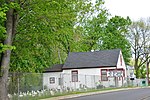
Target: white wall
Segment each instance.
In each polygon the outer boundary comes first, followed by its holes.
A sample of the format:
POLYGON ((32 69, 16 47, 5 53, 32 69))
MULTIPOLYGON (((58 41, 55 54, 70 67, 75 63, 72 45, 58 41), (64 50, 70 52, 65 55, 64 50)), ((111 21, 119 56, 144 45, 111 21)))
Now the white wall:
MULTIPOLYGON (((80 88, 86 86, 89 88, 96 88, 96 86, 99 81, 101 81, 101 69, 116 69, 116 67, 108 67, 104 68, 97 68, 81 69, 75 69, 63 70, 64 76, 63 74, 64 78, 63 79, 65 84, 64 85, 65 87, 69 87, 74 88, 74 87, 76 88, 80 88), (71 76, 71 72, 74 70, 77 70, 78 72, 78 82, 72 82, 71 76)), ((104 85, 105 87, 109 87, 110 85, 114 85, 115 83, 114 79, 110 78, 109 77, 108 81, 105 81, 101 82, 103 86, 104 85)))
POLYGON ((58 80, 61 76, 60 77, 61 73, 62 72, 51 72, 49 73, 43 73, 43 86, 47 86, 48 89, 60 88, 59 84, 59 80, 58 80), (50 84, 50 79, 49 81, 50 77, 55 77, 55 83, 54 84, 50 84))
POLYGON ((92 68, 88 69, 75 69, 63 70, 64 75, 62 76, 64 76, 63 81, 64 79, 64 86, 67 87, 72 87, 70 88, 75 89, 85 87, 92 88, 96 87, 96 82, 98 82, 100 78, 100 68, 92 68), (73 70, 78 70, 78 82, 72 82, 71 73, 73 70))
POLYGON ((63 70, 62 74, 63 73, 71 74, 71 71, 74 70, 78 70, 78 74, 89 75, 100 75, 100 68, 90 68, 86 69, 75 69, 63 70))
POLYGON ((116 80, 114 77, 108 77, 108 81, 101 81, 101 70, 102 69, 116 69, 116 67, 103 67, 105 68, 97 68, 81 69, 75 69, 63 70, 62 74, 61 72, 45 73, 43 75, 43 85, 45 85, 50 89, 51 89, 55 88, 60 89, 60 88, 65 90, 66 89, 69 87, 69 89, 73 89, 86 88, 96 88, 98 82, 100 81, 103 86, 108 87, 111 85, 112 86, 116 86, 117 83, 117 86, 121 86, 124 84, 121 82, 125 80, 121 80, 123 79, 116 81, 118 82, 116 83, 115 84, 116 80), (73 70, 77 70, 78 72, 78 82, 72 82, 72 77, 71 73, 73 70), (49 79, 51 77, 55 77, 55 84, 50 84, 49 79), (64 84, 59 85, 59 81, 58 78, 61 78, 63 83, 64 84))
POLYGON ((126 71, 126 67, 125 63, 121 50, 118 58, 117 68, 123 68, 125 71, 125 77, 127 77, 126 71), (120 58, 121 60, 120 55, 122 55, 121 58, 122 56, 122 66, 120 60, 120 58))

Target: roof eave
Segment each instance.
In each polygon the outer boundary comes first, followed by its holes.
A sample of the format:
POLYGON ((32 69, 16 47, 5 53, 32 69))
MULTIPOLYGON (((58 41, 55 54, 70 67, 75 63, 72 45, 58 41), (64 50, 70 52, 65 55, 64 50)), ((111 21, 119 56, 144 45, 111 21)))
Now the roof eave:
POLYGON ((95 68, 104 68, 113 67, 117 67, 115 66, 96 66, 94 67, 65 67, 61 68, 64 70, 73 69, 82 69, 95 68))

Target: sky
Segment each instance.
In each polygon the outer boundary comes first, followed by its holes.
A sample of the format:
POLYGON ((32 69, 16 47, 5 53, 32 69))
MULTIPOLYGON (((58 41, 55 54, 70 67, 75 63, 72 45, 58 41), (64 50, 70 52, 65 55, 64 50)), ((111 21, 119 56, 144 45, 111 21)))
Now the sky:
POLYGON ((141 18, 146 18, 150 17, 150 0, 105 0, 105 7, 108 9, 112 16, 116 15, 121 16, 126 18, 128 16, 132 19, 130 20, 136 21, 140 19, 141 18))

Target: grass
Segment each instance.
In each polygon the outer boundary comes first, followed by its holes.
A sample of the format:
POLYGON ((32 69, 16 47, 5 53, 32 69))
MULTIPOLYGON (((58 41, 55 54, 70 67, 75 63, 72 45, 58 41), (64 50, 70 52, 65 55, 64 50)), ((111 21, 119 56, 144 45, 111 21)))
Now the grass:
MULTIPOLYGON (((72 91, 66 92, 60 93, 62 92, 55 93, 55 95, 50 95, 50 92, 47 91, 44 95, 38 96, 38 95, 33 97, 33 96, 20 97, 20 100, 37 100, 49 98, 62 96, 66 96, 76 94, 80 94, 94 92, 98 92, 110 90, 114 90, 126 88, 128 88, 130 87, 121 87, 119 88, 110 88, 96 89, 92 89, 82 90, 72 91)), ((15 96, 11 99, 14 100, 18 100, 18 96, 15 96)), ((130 88, 134 88, 135 87, 131 87, 130 88)))
MULTIPOLYGON (((78 91, 80 90, 76 91, 71 91, 73 92, 69 91, 71 92, 60 93, 53 96, 48 96, 39 98, 39 99, 43 99, 55 97, 62 96, 66 96, 76 94, 82 94, 86 93, 97 92, 111 90, 115 90, 120 89, 122 88, 105 88, 103 89, 94 89, 82 90, 78 91)), ((126 88, 125 86, 124 88, 126 88)), ((33 100, 35 100, 34 98, 33 100)), ((38 100, 37 98, 36 100, 38 100)))
MULTIPOLYGON (((79 94, 93 92, 97 92, 101 91, 110 90, 119 89, 117 88, 106 88, 102 89, 92 89, 82 90, 72 91, 66 92, 60 93, 62 92, 55 93, 55 95, 51 95, 49 91, 47 91, 43 94, 45 95, 37 96, 39 95, 34 96, 30 96, 30 95, 22 97, 19 97, 19 100, 36 100, 49 98, 61 96, 73 95, 74 94, 79 94)), ((12 100, 17 100, 18 98, 17 94, 16 96, 13 96, 12 100)))

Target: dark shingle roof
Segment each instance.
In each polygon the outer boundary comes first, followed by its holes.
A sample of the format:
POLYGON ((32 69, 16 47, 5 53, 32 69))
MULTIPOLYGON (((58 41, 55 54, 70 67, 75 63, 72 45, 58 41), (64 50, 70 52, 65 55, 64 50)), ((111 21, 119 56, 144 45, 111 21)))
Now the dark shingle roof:
POLYGON ((51 66, 53 67, 47 68, 43 71, 46 73, 47 72, 62 72, 62 70, 63 64, 57 64, 55 65, 51 66))
POLYGON ((75 52, 69 53, 68 57, 63 67, 63 69, 82 68, 88 68, 103 67, 113 67, 117 66, 118 56, 119 58, 120 49, 115 49, 111 50, 105 50, 90 52, 75 52))

